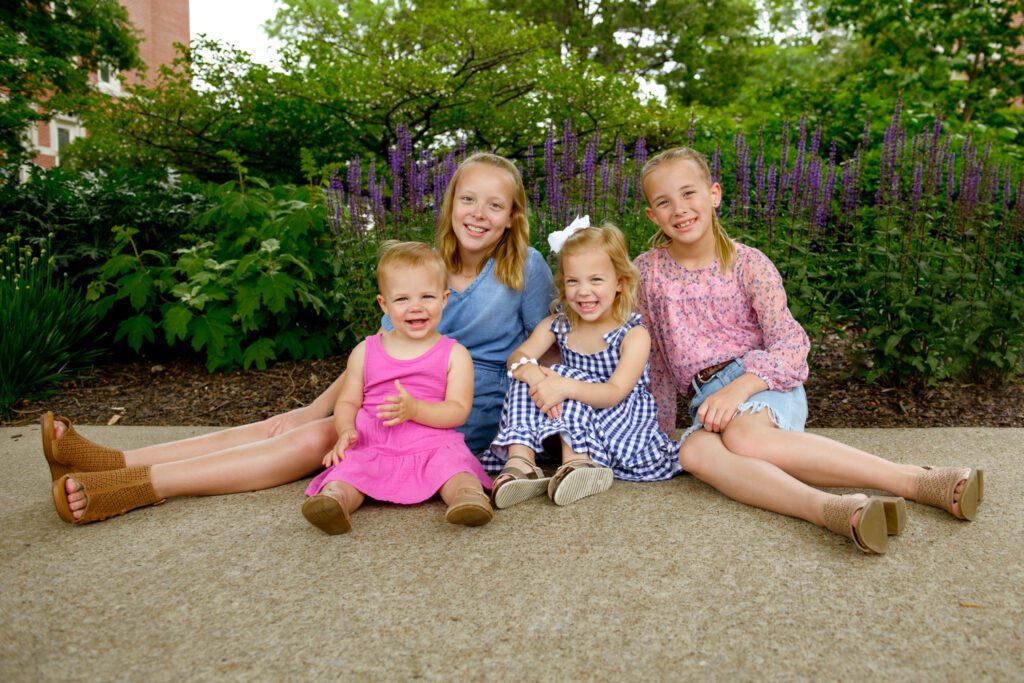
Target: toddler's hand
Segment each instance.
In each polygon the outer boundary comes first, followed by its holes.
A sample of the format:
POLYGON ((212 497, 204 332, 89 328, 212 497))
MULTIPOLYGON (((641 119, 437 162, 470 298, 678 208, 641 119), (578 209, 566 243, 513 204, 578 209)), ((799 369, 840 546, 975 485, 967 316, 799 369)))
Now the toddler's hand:
POLYGON ((384 396, 384 402, 378 406, 376 417, 381 420, 385 426, 394 426, 407 421, 414 421, 417 401, 402 386, 396 378, 395 385, 398 395, 384 396))
POLYGON ((563 401, 570 397, 571 381, 562 377, 555 372, 546 367, 541 369, 545 376, 542 380, 531 386, 529 393, 538 408, 550 417, 555 419, 560 414, 563 401))
POLYGON ((334 466, 344 459, 346 455, 345 451, 354 445, 358 436, 355 429, 345 429, 340 434, 335 446, 327 453, 323 459, 323 465, 326 467, 334 466))
POLYGON ((720 433, 724 431, 737 412, 737 408, 748 397, 743 394, 743 387, 737 387, 735 383, 731 383, 707 397, 698 409, 697 418, 704 426, 705 431, 720 433))

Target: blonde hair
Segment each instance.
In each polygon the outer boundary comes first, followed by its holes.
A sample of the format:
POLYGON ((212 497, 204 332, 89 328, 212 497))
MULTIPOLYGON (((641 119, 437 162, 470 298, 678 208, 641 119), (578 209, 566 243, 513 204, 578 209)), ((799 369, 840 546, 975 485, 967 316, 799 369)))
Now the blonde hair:
MULTIPOLYGON (((709 187, 713 184, 711 173, 704 156, 695 150, 685 147, 677 147, 662 152, 651 158, 643 165, 641 172, 641 184, 645 183, 647 176, 659 167, 665 164, 678 161, 688 161, 693 163, 697 168, 700 174, 709 187)), ((713 209, 711 216, 716 255, 720 264, 720 268, 723 273, 729 270, 736 253, 735 246, 725 231, 716 213, 713 209)), ((668 247, 672 241, 660 228, 652 237, 650 242, 653 248, 668 247)), ((650 206, 650 201, 644 184, 644 193, 650 206)))
POLYGON ((437 270, 443 292, 448 288, 448 271, 442 257, 430 246, 420 242, 408 241, 388 240, 382 243, 379 252, 379 258, 376 271, 378 289, 383 295, 384 289, 384 273, 394 273, 399 270, 415 267, 433 267, 437 270))
MULTIPOLYGON (((452 224, 453 207, 458 183, 467 169, 477 164, 486 164, 506 173, 512 185, 512 206, 510 212, 510 224, 489 256, 493 256, 495 260, 495 276, 499 282, 516 291, 522 290, 524 283, 524 272, 528 251, 529 238, 528 207, 525 188, 519 171, 513 163, 504 157, 488 153, 475 153, 467 158, 459 165, 448 184, 438 215, 435 242, 442 258, 449 272, 458 272, 462 265, 458 250, 458 244, 452 224)), ((483 259, 480 268, 487 262, 483 259)))
POLYGON ((612 307, 612 316, 617 323, 624 324, 636 308, 639 274, 638 270, 629 257, 627 241, 622 232, 614 224, 606 223, 601 227, 590 227, 579 230, 571 235, 565 242, 560 253, 556 276, 558 295, 552 306, 553 309, 561 304, 572 328, 578 325, 581 319, 577 312, 570 306, 563 305, 565 301, 565 289, 563 263, 566 256, 598 248, 608 255, 622 286, 616 297, 612 307))

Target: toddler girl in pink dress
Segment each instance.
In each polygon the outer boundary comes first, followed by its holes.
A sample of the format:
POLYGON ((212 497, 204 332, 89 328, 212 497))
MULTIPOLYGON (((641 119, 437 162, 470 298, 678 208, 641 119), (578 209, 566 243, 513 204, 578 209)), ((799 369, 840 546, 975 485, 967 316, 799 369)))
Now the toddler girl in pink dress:
POLYGON ((490 480, 456 428, 467 419, 473 399, 473 364, 466 348, 436 331, 449 296, 446 267, 440 256, 424 243, 385 243, 378 267, 378 303, 393 325, 393 330, 368 337, 352 351, 334 412, 338 440, 322 461, 327 469, 311 481, 301 512, 311 524, 330 534, 346 533, 351 527, 350 516, 367 497, 402 504, 419 503, 438 493, 447 504, 446 521, 471 527, 488 523, 494 515, 484 488, 490 489, 490 480))

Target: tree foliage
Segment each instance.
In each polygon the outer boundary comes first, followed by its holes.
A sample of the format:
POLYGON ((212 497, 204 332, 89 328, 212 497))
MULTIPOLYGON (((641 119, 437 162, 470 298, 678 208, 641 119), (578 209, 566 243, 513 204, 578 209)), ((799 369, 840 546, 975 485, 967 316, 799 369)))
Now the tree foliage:
POLYGON ((82 108, 84 96, 89 93, 88 74, 102 63, 123 70, 140 66, 137 50, 137 39, 129 22, 126 10, 115 0, 58 0, 51 2, 24 0, 4 0, 0 5, 0 85, 6 91, 0 102, 0 155, 9 161, 20 161, 27 152, 24 146, 26 130, 31 122, 50 118, 46 110, 76 113, 82 108))

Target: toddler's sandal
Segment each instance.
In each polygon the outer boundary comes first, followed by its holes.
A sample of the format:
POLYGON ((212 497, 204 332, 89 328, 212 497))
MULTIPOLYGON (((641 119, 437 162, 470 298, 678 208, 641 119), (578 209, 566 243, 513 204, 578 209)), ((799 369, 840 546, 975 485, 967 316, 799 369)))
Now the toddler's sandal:
POLYGON ((454 495, 445 515, 446 522, 466 526, 481 526, 491 521, 494 516, 489 497, 483 491, 468 487, 458 490, 454 495))
POLYGON ((518 460, 526 464, 530 468, 530 472, 525 472, 520 469, 506 465, 495 479, 491 493, 491 499, 497 509, 505 509, 529 499, 543 494, 547 490, 550 477, 545 476, 542 470, 525 457, 514 455, 507 460, 518 460))
POLYGON ((571 504, 589 496, 606 491, 610 488, 613 482, 613 471, 609 468, 603 467, 589 460, 580 459, 567 462, 558 468, 548 485, 547 492, 549 497, 557 505, 562 506, 571 504))
POLYGON ((340 501, 331 496, 321 493, 306 499, 303 504, 301 510, 304 517, 312 524, 326 533, 334 535, 346 533, 351 530, 351 521, 350 516, 340 501))

